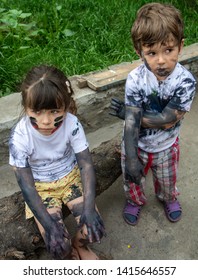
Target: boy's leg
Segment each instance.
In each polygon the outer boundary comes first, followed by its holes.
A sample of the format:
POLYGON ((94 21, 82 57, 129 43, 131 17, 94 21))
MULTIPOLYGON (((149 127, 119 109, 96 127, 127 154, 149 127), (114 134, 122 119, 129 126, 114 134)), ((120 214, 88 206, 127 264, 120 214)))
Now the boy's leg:
POLYGON ((142 190, 144 189, 145 185, 145 178, 142 182, 141 185, 137 185, 128 181, 124 180, 124 189, 126 198, 126 202, 125 206, 123 210, 123 217, 126 222, 131 225, 136 225, 138 221, 141 208, 145 203, 146 202, 146 198, 143 191, 142 190))
POLYGON ((178 201, 177 202, 177 197, 179 194, 178 190, 176 186, 177 176, 179 157, 179 152, 180 152, 178 140, 169 148, 164 151, 154 154, 153 164, 152 168, 155 191, 157 197, 160 201, 164 202, 164 206, 168 219, 174 222, 179 220, 181 216, 181 207, 178 201))
MULTIPOLYGON (((123 177, 124 187, 124 191, 126 199, 126 204, 123 210, 123 217, 126 222, 131 225, 136 225, 138 221, 139 215, 141 210, 141 206, 142 206, 146 203, 146 199, 144 191, 145 187, 145 178, 142 178, 141 184, 137 185, 125 179, 125 155, 124 142, 122 142, 122 146, 121 147, 122 151, 121 158, 121 164, 123 177)), ((147 153, 144 152, 139 150, 139 156, 144 164, 146 165, 148 161, 148 158, 147 153)))
MULTIPOLYGON (((142 178, 141 184, 140 185, 136 185, 136 184, 125 179, 125 158, 126 158, 125 154, 124 141, 122 141, 121 150, 122 150, 121 157, 121 165, 123 177, 124 187, 124 191, 127 201, 128 201, 133 205, 139 205, 141 206, 145 204, 146 203, 146 199, 144 191, 145 189, 145 178, 142 178)), ((145 152, 139 149, 139 157, 144 165, 147 166, 148 164, 148 153, 145 152)), ((147 169, 147 171, 146 174, 148 171, 147 169)))
POLYGON ((179 193, 176 186, 177 176, 179 157, 179 146, 178 144, 174 144, 173 146, 161 152, 153 154, 154 155, 152 168, 154 185, 155 189, 155 193, 159 200, 164 201, 174 201, 179 194, 179 193))
MULTIPOLYGON (((64 229, 68 235, 68 232, 64 224, 62 217, 62 211, 60 207, 55 207, 53 208, 47 208, 48 213, 51 215, 52 219, 59 223, 61 223, 63 225, 64 229)), ((68 251, 67 255, 63 256, 63 259, 70 259, 72 251, 71 242, 71 240, 65 238, 65 242, 67 246, 68 250, 66 251, 68 251)), ((38 220, 34 217, 35 221, 42 236, 45 242, 45 230, 38 220)))
MULTIPOLYGON (((78 229, 76 234, 72 242, 73 247, 77 250, 78 253, 81 260, 99 260, 99 258, 88 246, 89 242, 87 236, 87 231, 86 226, 83 226, 83 228, 78 229)), ((83 196, 81 196, 67 203, 67 207, 69 208, 73 215, 77 223, 78 226, 80 219, 80 218, 83 208, 83 196)))

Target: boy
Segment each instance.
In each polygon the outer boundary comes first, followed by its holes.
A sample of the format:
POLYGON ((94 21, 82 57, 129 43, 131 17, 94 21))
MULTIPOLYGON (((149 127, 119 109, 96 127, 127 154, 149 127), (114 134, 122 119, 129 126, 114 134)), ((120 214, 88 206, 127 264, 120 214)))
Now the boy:
POLYGON ((126 204, 123 211, 124 220, 131 225, 136 225, 138 221, 140 212, 146 201, 144 190, 145 188, 145 177, 150 167, 152 171, 154 187, 156 196, 163 204, 166 216, 172 222, 177 222, 181 217, 182 211, 181 206, 177 198, 179 194, 176 184, 179 155, 179 132, 182 120, 186 112, 190 110, 191 105, 195 92, 195 80, 191 73, 178 63, 178 57, 182 50, 184 42, 183 25, 182 19, 179 11, 174 7, 168 4, 154 3, 150 3, 145 5, 139 10, 131 31, 132 40, 137 53, 141 58, 144 63, 129 73, 126 83, 125 92, 125 108, 118 100, 113 99, 111 108, 115 111, 112 114, 125 119, 124 132, 122 144, 122 169, 124 180, 124 189, 126 196, 126 204))

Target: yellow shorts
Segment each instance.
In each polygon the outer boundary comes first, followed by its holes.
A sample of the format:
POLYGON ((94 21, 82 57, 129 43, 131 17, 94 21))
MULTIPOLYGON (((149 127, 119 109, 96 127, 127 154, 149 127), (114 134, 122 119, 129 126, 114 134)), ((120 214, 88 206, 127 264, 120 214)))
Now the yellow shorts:
MULTIPOLYGON (((46 208, 61 207, 62 207, 62 203, 66 205, 69 201, 75 200, 74 199, 82 196, 83 192, 80 173, 79 169, 76 165, 73 170, 68 174, 64 177, 58 180, 51 182, 35 182, 35 186, 37 191, 41 198, 46 208)), ((32 212, 26 203, 25 204, 25 209, 26 219, 28 219, 34 216, 32 212)))

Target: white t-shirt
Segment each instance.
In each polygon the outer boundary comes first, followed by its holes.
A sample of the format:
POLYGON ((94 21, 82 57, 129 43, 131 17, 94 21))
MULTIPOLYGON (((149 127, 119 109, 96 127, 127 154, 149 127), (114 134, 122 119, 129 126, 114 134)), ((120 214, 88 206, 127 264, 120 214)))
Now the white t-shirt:
MULTIPOLYGON (((164 108, 167 104, 174 109, 182 111, 189 111, 195 94, 195 80, 192 74, 184 67, 181 64, 177 63, 173 72, 163 81, 158 81, 156 77, 152 72, 148 70, 144 64, 141 65, 129 73, 126 83, 125 92, 125 104, 131 106, 142 108, 146 112, 162 112, 164 108)), ((141 128, 140 131, 138 145, 141 149, 147 152, 158 152, 166 149, 172 146, 178 136, 181 123, 180 120, 174 127, 165 130, 159 129, 141 128)))
POLYGON ((16 126, 12 129, 9 142, 9 148, 10 154, 9 161, 10 165, 18 167, 25 167, 30 166, 32 170, 34 179, 35 181, 50 182, 61 178, 68 174, 74 167, 77 164, 75 154, 80 152, 88 148, 88 143, 82 126, 77 117, 67 112, 66 116, 61 125, 53 134, 46 136, 39 133, 32 125, 28 116, 26 116, 21 119, 16 126))

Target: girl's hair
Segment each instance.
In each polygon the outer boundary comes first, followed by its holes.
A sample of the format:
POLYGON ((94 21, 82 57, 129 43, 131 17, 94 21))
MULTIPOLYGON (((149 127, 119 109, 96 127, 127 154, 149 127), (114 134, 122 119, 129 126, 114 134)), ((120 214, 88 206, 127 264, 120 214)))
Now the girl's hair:
POLYGON ((132 40, 135 48, 140 55, 141 53, 142 46, 151 46, 158 43, 166 44, 169 40, 174 39, 179 46, 184 36, 184 26, 180 11, 173 6, 169 4, 155 3, 150 3, 143 6, 138 10, 136 19, 132 27, 131 32, 132 40))
POLYGON ((74 93, 71 86, 70 82, 62 71, 53 66, 41 65, 40 66, 36 66, 31 69, 27 74, 21 86, 22 101, 22 105, 24 109, 30 108, 36 111, 39 111, 43 109, 58 109, 62 108, 76 115, 77 111, 75 102, 72 97, 74 93))

